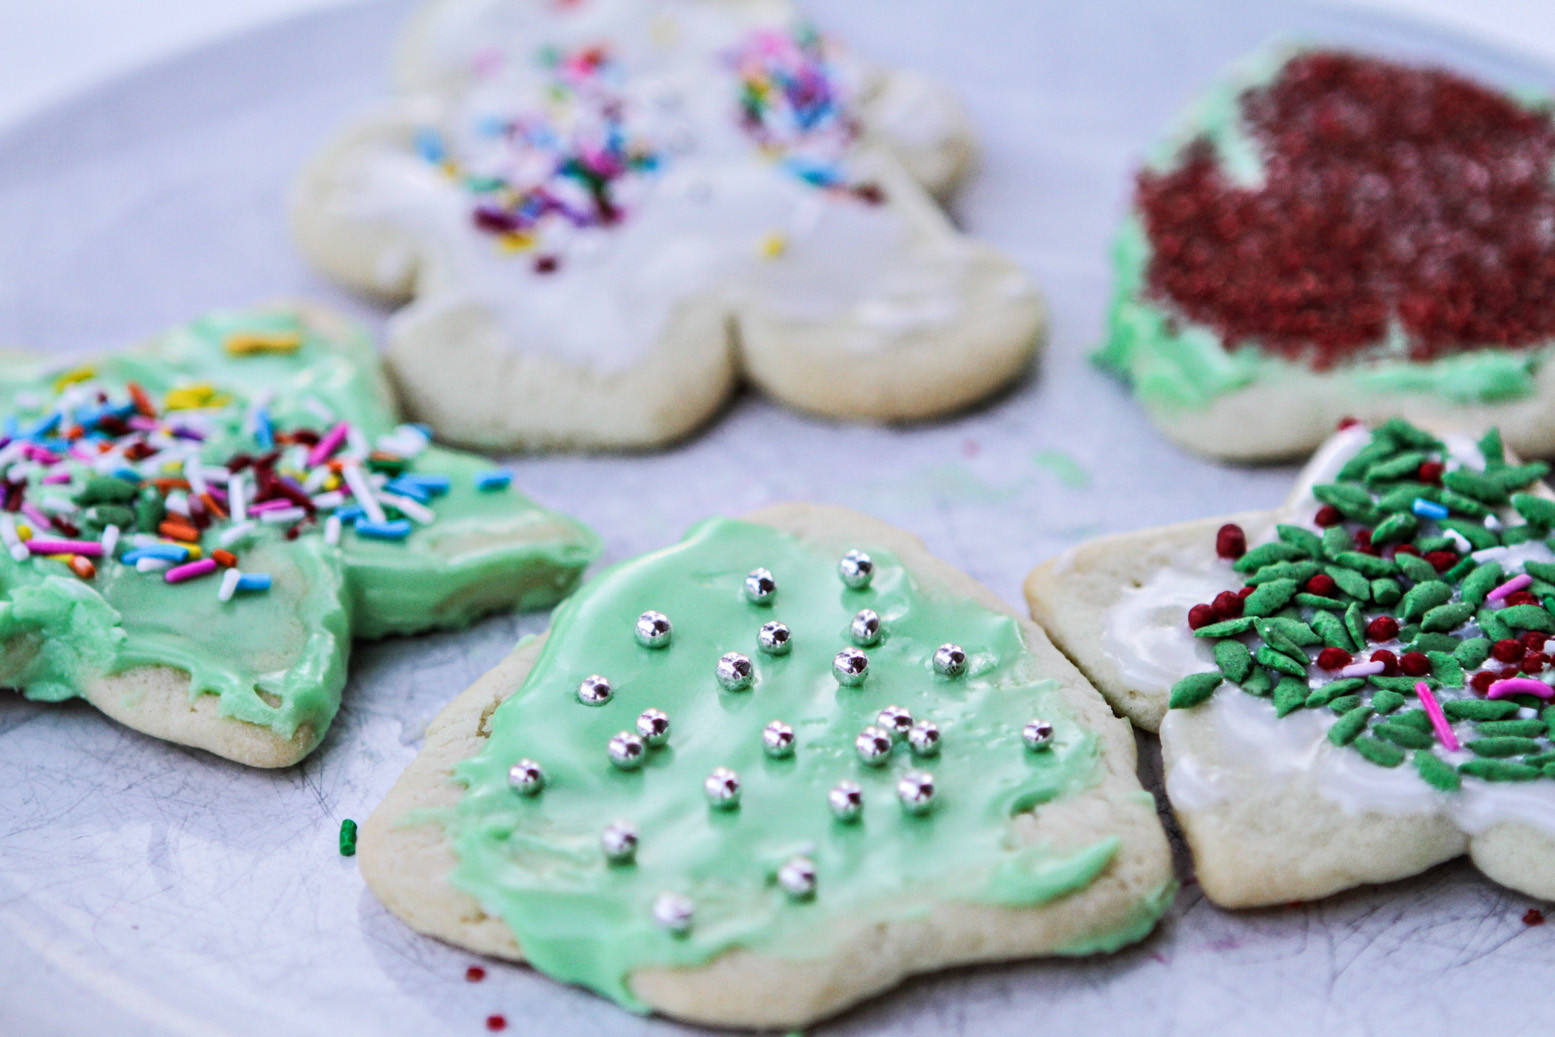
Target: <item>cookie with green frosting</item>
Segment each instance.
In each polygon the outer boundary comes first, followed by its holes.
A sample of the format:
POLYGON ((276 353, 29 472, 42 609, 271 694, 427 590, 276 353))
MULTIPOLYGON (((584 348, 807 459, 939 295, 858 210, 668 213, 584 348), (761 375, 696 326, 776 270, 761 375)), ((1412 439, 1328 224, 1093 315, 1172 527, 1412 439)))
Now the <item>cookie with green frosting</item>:
POLYGON ((1162 828, 1134 773, 1134 745, 1124 726, 1042 633, 903 532, 843 509, 799 504, 699 524, 678 544, 606 570, 560 607, 548 635, 522 642, 510 657, 448 707, 429 727, 426 746, 360 832, 363 877, 383 902, 417 930, 596 991, 627 1008, 723 1026, 802 1027, 920 972, 967 962, 1109 951, 1144 937, 1168 905, 1175 887, 1162 828))
POLYGON ((1132 207, 1113 248, 1114 290, 1099 365, 1124 377, 1155 423, 1175 441, 1209 456, 1248 460, 1301 456, 1317 446, 1340 416, 1456 422, 1469 428, 1499 425, 1509 445, 1531 456, 1555 453, 1555 426, 1546 419, 1555 388, 1550 358, 1555 326, 1547 301, 1555 287, 1555 245, 1543 230, 1555 212, 1555 123, 1549 98, 1511 95, 1445 69, 1320 47, 1281 49, 1252 56, 1185 114, 1138 174, 1132 207))
POLYGON ((571 519, 539 507, 511 488, 512 474, 480 458, 434 446, 420 427, 400 424, 371 342, 363 330, 319 308, 276 307, 208 315, 137 348, 63 365, 53 358, 14 352, 0 360, 0 685, 45 702, 81 697, 132 728, 257 766, 285 766, 317 746, 338 709, 352 639, 461 626, 492 610, 546 607, 566 594, 599 549, 595 535, 571 519))
POLYGON ((1034 571, 1026 584, 1032 612, 1121 712, 1161 734, 1168 794, 1192 846, 1204 892, 1226 906, 1250 906, 1317 897, 1359 884, 1400 878, 1466 852, 1495 881, 1542 898, 1555 894, 1555 666, 1555 497, 1542 483, 1548 464, 1518 462, 1494 430, 1477 439, 1425 430, 1396 419, 1372 429, 1353 423, 1336 432, 1309 464, 1283 507, 1110 537, 1074 549, 1034 571))

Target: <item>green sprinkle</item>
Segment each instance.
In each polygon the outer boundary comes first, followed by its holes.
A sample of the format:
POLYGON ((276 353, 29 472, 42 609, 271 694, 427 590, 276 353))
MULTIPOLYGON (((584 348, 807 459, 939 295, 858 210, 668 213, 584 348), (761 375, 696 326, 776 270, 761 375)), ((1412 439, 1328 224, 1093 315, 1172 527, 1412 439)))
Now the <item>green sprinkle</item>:
POLYGON ((1359 647, 1352 639, 1343 621, 1331 612, 1316 612, 1312 618, 1312 627, 1321 638, 1323 643, 1352 652, 1357 651, 1359 647))
POLYGON ((1496 736, 1471 739, 1464 743, 1465 747, 1477 755, 1485 757, 1500 758, 1525 755, 1539 750, 1539 743, 1532 738, 1509 736, 1496 736))
POLYGON ((1272 563, 1259 569, 1247 579, 1247 583, 1256 586, 1276 580, 1288 578, 1293 580, 1302 585, 1314 575, 1321 571, 1321 567, 1318 563, 1307 560, 1272 563))
POLYGON ((1422 630, 1444 632, 1453 630, 1465 623, 1474 615, 1474 605, 1464 602, 1436 606, 1427 611, 1420 623, 1422 630))
POLYGON ((1524 563, 1524 570, 1536 579, 1548 582, 1555 582, 1555 563, 1551 563, 1529 560, 1524 563))
POLYGON ((1502 531, 1500 539, 1503 545, 1510 546, 1540 540, 1547 531, 1541 527, 1525 524, 1506 528, 1502 531))
POLYGON ((1319 535, 1301 526, 1280 524, 1276 526, 1276 535, 1280 540, 1301 551, 1309 557, 1323 557, 1323 540, 1319 535))
POLYGON ((1449 602, 1452 596, 1452 588, 1446 583, 1438 579, 1418 583, 1403 596, 1398 612, 1400 618, 1411 621, 1419 619, 1432 609, 1449 602))
POLYGON ((1260 668, 1255 668, 1248 678, 1239 684, 1245 693, 1260 697, 1268 697, 1271 693, 1274 683, 1267 670, 1260 668))
POLYGON ((1395 562, 1404 575, 1416 583, 1439 580, 1440 576, 1433 565, 1421 557, 1406 553, 1395 555, 1395 562))
POLYGON ((1502 581, 1502 568, 1498 563, 1491 561, 1479 565, 1464 579, 1460 591, 1462 600, 1477 607, 1483 604, 1486 595, 1502 581))
POLYGON ((1474 550, 1481 550, 1499 546, 1496 534, 1481 524, 1453 518, 1438 521, 1440 527, 1454 531, 1466 539, 1474 550))
POLYGON ((1404 592, 1402 586, 1395 580, 1388 577, 1371 581, 1371 592, 1372 600, 1385 607, 1389 607, 1399 602, 1404 592))
POLYGON ((1496 759, 1473 759, 1457 766, 1460 773, 1492 781, 1523 781, 1532 780, 1542 775, 1542 769, 1508 760, 1496 759))
POLYGON ((1215 643, 1214 652, 1216 664, 1227 680, 1239 684, 1247 678, 1253 669, 1253 661, 1251 653, 1243 643, 1234 639, 1227 639, 1215 643))
POLYGON ((1446 535, 1436 535, 1418 538, 1414 544, 1422 554, 1439 551, 1448 550, 1456 551, 1458 546, 1456 541, 1446 535))
POLYGON ((1495 505, 1505 503, 1507 499, 1506 491, 1496 481, 1470 469, 1460 468, 1444 472, 1442 479, 1443 485, 1452 490, 1486 504, 1495 505))
POLYGON ((1405 757, 1404 751, 1398 747, 1371 737, 1362 736, 1353 740, 1351 746, 1369 761, 1384 767, 1395 767, 1402 763, 1405 757))
POLYGON ((1481 608, 1477 614, 1476 621, 1485 635, 1494 641, 1509 639, 1513 636, 1513 631, 1502 619, 1499 614, 1500 610, 1481 608))
POLYGON ((1441 702, 1444 713, 1451 719, 1480 721, 1505 719, 1516 714, 1519 710, 1515 703, 1503 700, 1460 699, 1441 702))
POLYGON ((1217 672, 1190 675, 1177 682, 1171 689, 1168 708, 1177 709, 1194 707, 1206 701, 1218 688, 1223 682, 1222 674, 1217 672))
MULTIPOLYGON (((1429 686, 1433 681, 1429 678, 1419 678, 1407 676, 1387 676, 1380 674, 1375 674, 1367 677, 1367 681, 1373 686, 1381 689, 1378 694, 1385 692, 1389 695, 1398 694, 1400 704, 1404 695, 1413 695, 1415 690, 1415 684, 1424 679, 1429 686)), ((1393 699, 1389 698, 1384 700, 1392 703, 1393 699)))
POLYGON ((1359 450, 1342 466, 1336 476, 1341 480, 1360 479, 1372 465, 1396 453, 1396 447, 1386 440, 1375 437, 1359 450))
POLYGON ((1525 493, 1516 493, 1511 499, 1514 508, 1528 523, 1547 529, 1555 525, 1555 502, 1543 496, 1525 493))
POLYGON ((1491 514, 1491 509, 1473 497, 1450 489, 1443 489, 1439 495, 1439 503, 1453 510, 1478 518, 1483 518, 1491 514))
POLYGON ((1293 601, 1299 605, 1321 610, 1333 610, 1342 611, 1345 607, 1345 603, 1336 598, 1302 592, 1298 592, 1293 601))
MULTIPOLYGON (((1405 697, 1399 691, 1384 687, 1373 694, 1371 705, 1378 713, 1385 714, 1392 713, 1404 705, 1405 697)), ((1383 678, 1387 680, 1398 680, 1398 678, 1383 678)), ((1410 691, 1414 690, 1411 682, 1410 691)), ((1412 678, 1404 678, 1412 682, 1412 678)))
POLYGON ((1314 497, 1320 501, 1332 505, 1348 518, 1367 525, 1373 525, 1380 520, 1381 514, 1373 502, 1371 494, 1361 487, 1339 483, 1317 484, 1312 490, 1314 497))
POLYGON ((1429 784, 1442 791, 1457 791, 1461 786, 1461 778, 1454 768, 1441 760, 1432 753, 1419 752, 1414 755, 1414 763, 1421 777, 1429 784))
POLYGON ((1215 638, 1230 637, 1240 635, 1253 628, 1254 621, 1253 617, 1240 617, 1206 625, 1193 632, 1196 637, 1215 638))
POLYGON ((1555 618, 1541 606, 1523 604, 1505 607, 1496 611, 1496 615, 1507 626, 1515 629, 1532 630, 1548 633, 1555 633, 1555 618))
POLYGON ((76 493, 72 499, 77 504, 83 507, 99 504, 108 504, 125 505, 135 501, 140 490, 137 484, 112 476, 103 476, 99 475, 90 477, 82 489, 76 493))
POLYGON ((1338 715, 1344 715, 1364 703, 1360 695, 1351 694, 1338 697, 1328 704, 1331 711, 1338 715))
POLYGON ((1465 677, 1463 669, 1451 651, 1426 651, 1431 664, 1433 677, 1443 688, 1461 688, 1465 686, 1465 677))
POLYGON ((1438 633, 1422 633, 1415 631, 1413 636, 1407 640, 1410 650, 1428 653, 1433 651, 1442 652, 1453 652, 1460 643, 1459 639, 1450 634, 1438 633))
POLYGON ((1372 534, 1372 544, 1377 545, 1407 541, 1414 536, 1418 528, 1418 519, 1410 512, 1397 512, 1386 519, 1376 527, 1372 534))
POLYGON ((1366 644, 1365 628, 1366 624, 1364 615, 1358 604, 1351 604, 1347 609, 1343 618, 1344 624, 1351 637, 1352 642, 1359 647, 1366 644))
POLYGON ((1530 766, 1545 768, 1551 764, 1555 764, 1555 751, 1548 751, 1527 756, 1521 761, 1530 766))
MULTIPOLYGON (((1275 631, 1289 641, 1291 645, 1298 647, 1319 645, 1324 642, 1314 628, 1299 620, 1281 617, 1268 617, 1255 620, 1255 628, 1264 640, 1269 640, 1268 632, 1275 631)), ((1302 653, 1297 653, 1301 657, 1305 658, 1302 653)))
POLYGON ((1401 643, 1408 644, 1413 642, 1421 633, 1419 624, 1415 623, 1401 625, 1399 630, 1398 639, 1401 643))
POLYGON ((1369 600, 1371 584, 1369 579, 1351 569, 1336 565, 1328 565, 1324 570, 1335 582, 1341 591, 1350 597, 1362 602, 1369 600))
POLYGON ((136 530, 141 533, 155 534, 159 526, 166 516, 166 510, 163 497, 154 487, 146 486, 135 501, 135 518, 136 530))
POLYGON ((1455 660, 1465 669, 1476 669, 1489 657, 1491 643, 1487 637, 1475 637, 1460 642, 1454 653, 1455 660))
POLYGON ((1486 474, 1495 479, 1508 492, 1522 488, 1545 478, 1550 473, 1550 466, 1543 462, 1530 462, 1530 463, 1506 467, 1486 474))
POLYGON ((1244 600, 1244 613, 1248 616, 1267 616, 1283 608, 1295 594, 1298 588, 1296 581, 1288 579, 1277 579, 1259 586, 1244 600))
POLYGON ((1394 563, 1382 558, 1357 551, 1346 551, 1332 557, 1335 563, 1358 572, 1369 579, 1378 579, 1392 576, 1399 571, 1394 563))
POLYGON ((1308 686, 1305 677, 1288 676, 1281 679, 1274 688, 1272 700, 1278 717, 1283 717, 1296 710, 1304 707, 1308 694, 1308 686))
POLYGON ((1389 722, 1410 725, 1420 731, 1432 732, 1433 728, 1429 715, 1422 708, 1413 708, 1396 714, 1389 722))
POLYGON ((1534 738, 1544 736, 1548 733, 1548 727, 1544 720, 1532 718, 1528 719, 1513 719, 1481 722, 1476 725, 1477 733, 1489 737, 1498 737, 1507 736, 1525 738, 1534 738))
POLYGON ((1477 447, 1485 460, 1487 468, 1505 464, 1505 454, 1503 441, 1498 427, 1492 426, 1477 442, 1477 447))
POLYGON ((1389 513, 1412 512, 1413 503, 1416 498, 1433 499, 1437 491, 1435 487, 1420 482, 1406 482, 1391 488, 1378 499, 1378 507, 1389 513))
POLYGON ((1307 672, 1307 667, 1297 662, 1289 656, 1267 645, 1262 645, 1255 651, 1255 659, 1261 664, 1289 675, 1305 679, 1307 672))
POLYGON ((338 841, 340 855, 347 857, 354 856, 356 851, 357 831, 357 823, 349 817, 341 821, 338 841))
POLYGON ((1392 481, 1416 475, 1421 464, 1430 459, 1426 453, 1419 451, 1407 451, 1369 466, 1361 478, 1368 484, 1376 482, 1392 481))
POLYGON ((1436 437, 1400 418, 1394 417, 1377 428, 1375 435, 1395 441, 1403 447, 1421 448, 1439 452, 1442 448, 1442 444, 1436 437))
POLYGON ((1311 691, 1306 700, 1306 706, 1310 708, 1328 706, 1340 697, 1358 690, 1366 684, 1364 678, 1340 678, 1325 684, 1311 691))
POLYGON ((1466 555, 1443 574, 1443 578, 1449 582, 1456 583, 1462 580, 1477 564, 1471 555, 1466 555))
POLYGON ((1334 525, 1326 528, 1321 536, 1324 556, 1331 558, 1336 555, 1353 549, 1353 542, 1345 527, 1338 525, 1334 525))
POLYGON ((1391 721, 1385 721, 1374 725, 1373 730, 1377 736, 1398 746, 1410 749, 1430 749, 1434 744, 1434 738, 1429 732, 1420 730, 1417 726, 1391 721))
POLYGON ((1290 561, 1302 557, 1302 553, 1297 549, 1281 541, 1270 541, 1251 549, 1233 564, 1233 568, 1238 572, 1246 574, 1251 573, 1267 565, 1282 561, 1290 561))
POLYGON ((1328 729, 1327 736, 1330 742, 1339 746, 1347 745, 1354 741, 1365 728, 1372 715, 1371 707, 1358 706, 1347 711, 1328 729))

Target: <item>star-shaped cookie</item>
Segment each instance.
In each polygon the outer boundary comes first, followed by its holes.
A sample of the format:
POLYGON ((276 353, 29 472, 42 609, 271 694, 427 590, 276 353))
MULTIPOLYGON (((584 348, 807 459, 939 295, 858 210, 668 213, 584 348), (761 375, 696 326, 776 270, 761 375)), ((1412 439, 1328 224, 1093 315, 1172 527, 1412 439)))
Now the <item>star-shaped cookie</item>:
POLYGON ((797 503, 697 525, 682 542, 602 572, 558 610, 549 634, 526 642, 429 725, 426 746, 360 832, 360 867, 373 892, 415 929, 478 951, 528 963, 553 978, 588 987, 627 1007, 710 1024, 770 1029, 800 1028, 919 973, 959 963, 1108 951, 1144 937, 1169 905, 1175 886, 1163 830, 1135 775, 1133 738, 1046 637, 965 575, 929 555, 914 537, 851 511, 797 503))
POLYGON ((1284 48, 1256 55, 1189 111, 1139 173, 1131 212, 1114 248, 1115 287, 1107 340, 1096 360, 1125 377, 1154 422, 1175 441, 1210 456, 1252 460, 1304 456, 1318 445, 1341 416, 1453 422, 1462 427, 1500 426, 1509 446, 1531 456, 1555 453, 1555 424, 1547 420, 1555 389, 1555 311, 1548 303, 1555 291, 1555 120, 1550 99, 1504 93, 1446 69, 1328 48, 1284 48))
POLYGON ((42 701, 82 697, 127 726, 255 766, 288 766, 317 746, 338 709, 352 639, 460 626, 494 609, 546 607, 565 595, 598 551, 597 538, 579 523, 535 505, 510 488, 511 474, 477 457, 432 446, 423 428, 399 424, 371 342, 362 330, 318 308, 275 307, 207 316, 138 348, 66 365, 39 355, 7 353, 0 366, 0 684, 42 701))
POLYGON ((788 2, 691 0, 438 0, 420 10, 400 50, 398 98, 340 135, 304 171, 293 194, 292 223, 296 242, 315 267, 351 287, 407 304, 392 320, 387 344, 391 369, 411 413, 454 441, 485 447, 635 447, 671 441, 708 420, 743 378, 793 407, 849 420, 906 420, 949 413, 997 391, 1026 369, 1044 325, 1044 306, 1025 273, 1012 260, 958 232, 932 199, 962 176, 973 150, 958 103, 916 74, 875 70, 801 22, 788 2))
POLYGON ((1395 419, 1373 430, 1354 422, 1331 437, 1309 464, 1283 507, 1110 537, 1074 548, 1033 571, 1025 587, 1034 615, 1120 712, 1160 734, 1169 798, 1189 840, 1205 895, 1225 906, 1244 907, 1314 898, 1357 885, 1400 878, 1464 853, 1498 883, 1541 897, 1555 896, 1555 688, 1549 641, 1555 633, 1555 498, 1540 482, 1549 466, 1518 463, 1505 452, 1499 434, 1440 436, 1395 419))

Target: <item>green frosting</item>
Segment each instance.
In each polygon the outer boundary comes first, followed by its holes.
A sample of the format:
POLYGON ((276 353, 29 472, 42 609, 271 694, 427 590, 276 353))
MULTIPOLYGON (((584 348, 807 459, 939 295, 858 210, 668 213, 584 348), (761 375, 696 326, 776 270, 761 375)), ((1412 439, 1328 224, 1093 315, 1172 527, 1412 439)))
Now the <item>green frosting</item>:
MULTIPOLYGON (((492 715, 489 742, 456 773, 467 789, 456 806, 440 814, 459 861, 450 880, 510 926, 530 963, 555 978, 583 985, 639 1010, 628 979, 639 968, 696 966, 736 947, 792 958, 822 957, 864 927, 925 914, 943 900, 1015 907, 1045 903, 1091 884, 1119 850, 1115 836, 1064 849, 1020 841, 1011 818, 1091 785, 1098 777, 1097 741, 1067 711, 1055 681, 1038 674, 1014 619, 969 600, 921 589, 891 553, 862 543, 877 565, 870 587, 851 591, 837 578, 837 558, 767 526, 714 518, 694 528, 680 545, 613 567, 559 608, 552 632, 525 682, 492 715), (889 704, 938 724, 943 736, 938 755, 918 759, 900 742, 885 767, 867 767, 856 757, 854 738, 889 704), (607 742, 651 706, 670 716, 671 738, 637 771, 620 771, 607 760, 607 742), (880 614, 885 638, 868 649, 869 675, 860 687, 840 687, 831 670, 857 610, 868 607, 880 614), (933 773, 939 794, 929 814, 912 817, 896 800, 895 783, 914 769, 933 773), (635 863, 608 865, 599 845, 603 829, 619 819, 634 825, 641 839, 635 863), (818 885, 813 899, 792 899, 775 882, 778 868, 796 854, 814 861, 818 885), (653 902, 665 891, 689 897, 696 907, 690 932, 677 936, 653 920, 653 902), (714 809, 704 798, 703 781, 718 766, 735 770, 744 790, 738 809, 714 809), (731 650, 748 655, 757 669, 753 688, 722 691, 714 667, 731 650), (645 649, 634 638, 634 621, 646 610, 663 611, 675 626, 669 647, 645 649), (846 779, 862 786, 866 806, 855 824, 833 819, 827 792, 846 779), (547 777, 542 792, 525 797, 508 786, 508 769, 521 758, 537 761, 547 777), (762 730, 773 719, 789 723, 797 737, 794 756, 774 760, 763 751, 762 730), (772 657, 757 650, 756 633, 770 619, 792 628, 792 652, 772 657), (743 578, 758 566, 772 571, 779 590, 768 605, 746 601, 743 578), (931 658, 941 643, 964 646, 969 666, 959 678, 936 675, 931 658), (599 708, 578 702, 578 682, 597 672, 612 681, 615 697, 599 708), (1026 749, 1020 731, 1035 716, 1052 721, 1057 737, 1046 752, 1026 749)), ((1166 905, 1153 895, 1124 926, 1076 943, 1074 953, 1113 948, 1144 935, 1166 905)))
MULTIPOLYGON (((1126 379, 1146 407, 1165 413, 1203 409, 1220 397, 1256 382, 1274 383, 1311 374, 1311 368, 1266 353, 1254 342, 1226 343, 1217 331, 1182 316, 1167 301, 1149 297, 1145 280, 1153 251, 1138 213, 1127 216, 1111 250, 1114 288, 1109 308, 1107 338, 1091 358, 1097 365, 1126 379)), ((1534 392, 1534 376, 1550 356, 1551 346, 1528 349, 1482 348, 1422 362, 1405 358, 1402 337, 1395 333, 1352 362, 1325 373, 1350 382, 1362 393, 1428 395, 1452 404, 1493 404, 1526 398, 1534 392)), ((1148 168, 1164 172, 1173 168, 1190 142, 1202 138, 1212 145, 1227 177, 1234 183, 1254 187, 1262 179, 1262 160, 1255 141, 1242 130, 1240 98, 1245 91, 1271 81, 1298 48, 1283 45, 1262 50, 1235 68, 1225 81, 1192 106, 1147 158, 1148 168)))
MULTIPOLYGON (((414 462, 414 471, 448 477, 450 491, 430 504, 437 518, 400 541, 368 540, 346 529, 337 548, 326 545, 316 526, 289 542, 278 526, 263 526, 236 547, 243 571, 269 573, 272 589, 219 601, 215 576, 174 585, 110 558, 97 559, 97 575, 83 582, 64 563, 34 556, 20 562, 0 551, 0 686, 18 687, 28 698, 56 701, 82 694, 96 681, 140 667, 165 666, 189 673, 191 702, 202 693, 219 695, 221 715, 268 727, 285 740, 306 724, 319 740, 338 709, 351 638, 459 626, 495 608, 547 606, 566 594, 599 548, 589 530, 508 490, 478 491, 474 477, 492 466, 476 456, 430 447, 414 462)), ((320 427, 319 407, 374 439, 396 425, 392 401, 367 335, 346 325, 337 333, 285 309, 208 316, 140 348, 91 361, 94 382, 113 394, 134 381, 156 400, 194 384, 207 384, 231 402, 203 413, 217 418, 201 456, 214 465, 241 451, 261 452, 240 427, 249 403, 265 400, 276 428, 320 427), (293 352, 230 353, 227 338, 240 333, 297 334, 302 342, 293 352)), ((0 411, 27 421, 55 399, 59 369, 29 356, 0 365, 0 411)), ((80 486, 43 487, 33 475, 27 499, 69 498, 80 486)))

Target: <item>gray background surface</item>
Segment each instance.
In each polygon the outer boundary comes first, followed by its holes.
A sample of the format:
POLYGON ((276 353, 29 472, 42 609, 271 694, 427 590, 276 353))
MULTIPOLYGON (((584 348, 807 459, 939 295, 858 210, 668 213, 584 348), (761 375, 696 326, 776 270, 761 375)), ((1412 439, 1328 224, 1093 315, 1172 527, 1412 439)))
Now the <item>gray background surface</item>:
MULTIPOLYGON (((1403 23, 1295 3, 1190 2, 982 3, 852 0, 809 8, 869 56, 931 71, 961 89, 986 140, 983 168, 954 206, 959 221, 1028 264, 1052 300, 1055 335, 1037 376, 995 403, 945 425, 893 430, 829 426, 742 396, 706 434, 671 452, 641 457, 519 459, 519 483, 529 494, 596 525, 613 560, 666 544, 697 518, 800 497, 859 507, 922 534, 932 549, 983 580, 1014 605, 1029 566, 1086 536, 1278 502, 1292 471, 1221 469, 1178 452, 1154 434, 1120 388, 1084 361, 1101 328, 1108 286, 1106 252, 1137 153, 1224 62, 1275 34, 1350 41, 1451 63, 1505 83, 1551 87, 1551 71, 1403 23), (1054 457, 1074 461, 1084 479, 1055 470, 1054 457)), ((378 905, 334 846, 340 817, 365 817, 414 754, 427 720, 544 616, 487 620, 471 631, 360 647, 340 717, 322 748, 299 768, 260 773, 124 731, 85 706, 42 707, 0 694, 0 1033, 476 1035, 499 1012, 516 1034, 682 1033, 521 969, 490 965, 483 983, 465 982, 473 956, 414 935, 378 905)), ((330 131, 384 89, 386 48, 406 8, 398 3, 333 11, 248 34, 143 71, 56 108, 0 137, 0 341, 67 353, 125 344, 206 309, 287 294, 315 295, 380 324, 384 314, 338 293, 302 268, 286 241, 280 207, 291 171, 330 131)), ((821 1029, 832 1033, 1434 1033, 1465 1029, 1548 1033, 1555 928, 1523 925, 1528 899, 1496 889, 1459 862, 1399 884, 1281 910, 1228 914, 1202 902, 1182 861, 1183 892, 1157 935, 1113 958, 968 969, 918 979, 821 1029)), ((1153 739, 1141 738, 1147 780, 1159 792, 1153 739)))

